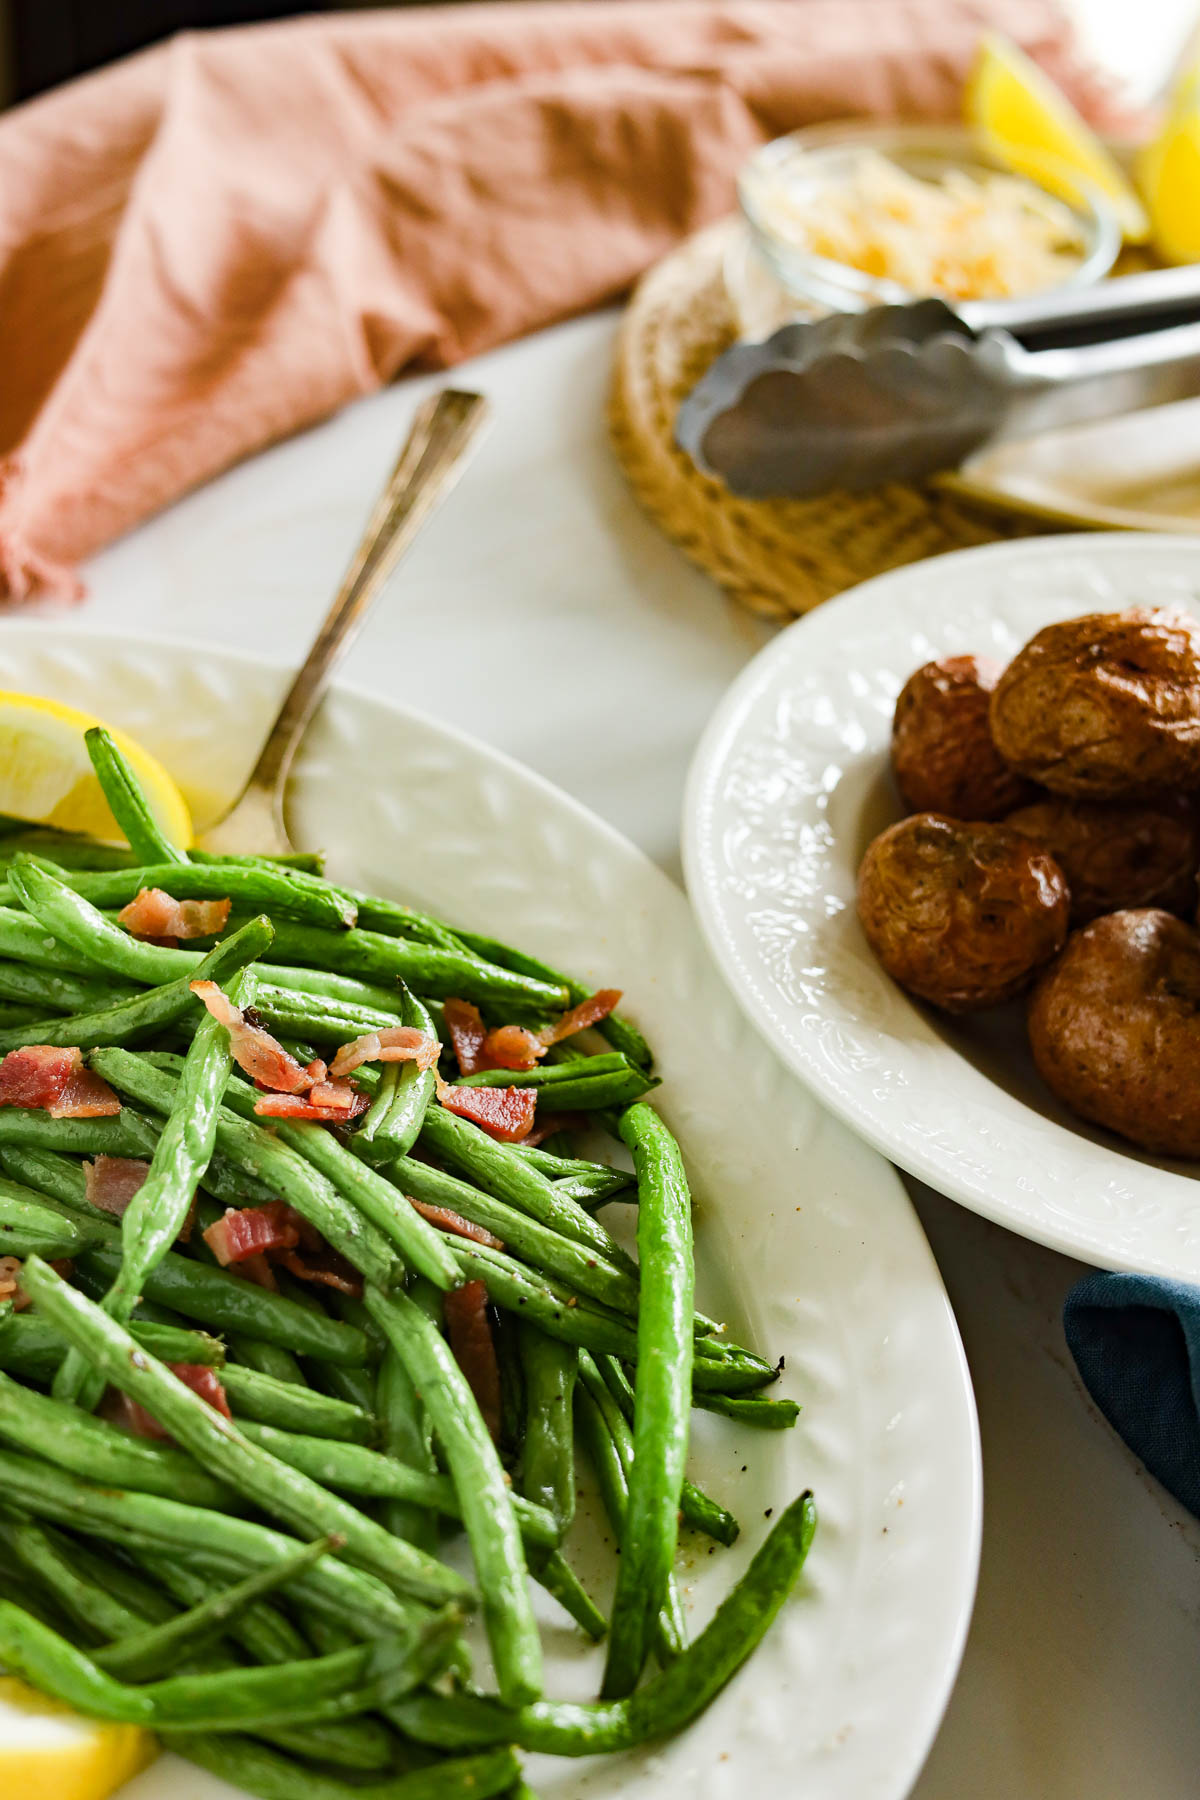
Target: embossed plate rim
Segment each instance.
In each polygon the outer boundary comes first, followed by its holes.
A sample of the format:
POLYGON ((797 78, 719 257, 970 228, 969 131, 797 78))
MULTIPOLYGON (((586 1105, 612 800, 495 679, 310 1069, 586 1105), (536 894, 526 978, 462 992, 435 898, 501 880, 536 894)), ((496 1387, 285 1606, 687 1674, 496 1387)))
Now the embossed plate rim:
POLYGON ((1014 1231, 1094 1264, 1200 1280, 1200 1183, 1169 1166, 1130 1156, 1043 1116, 989 1079, 941 1039, 925 1015, 879 972, 854 919, 850 860, 834 854, 847 831, 836 801, 847 772, 860 789, 885 768, 890 711, 883 705, 923 658, 954 649, 1008 650, 1047 619, 1139 597, 1174 599, 1200 613, 1200 536, 1090 533, 972 547, 874 577, 790 626, 758 654, 727 692, 708 724, 688 773, 683 826, 685 874, 694 912, 736 998, 763 1035, 820 1099, 873 1147, 948 1196, 1014 1231), (777 772, 790 797, 777 829, 820 834, 830 854, 828 886, 786 915, 804 939, 805 1001, 789 993, 769 968, 761 911, 737 893, 726 846, 735 832, 740 858, 769 857, 780 845, 751 824, 747 805, 729 792, 736 768, 766 754, 773 721, 807 683, 822 696, 821 742, 779 751, 777 772), (851 640, 872 646, 862 665, 848 671, 844 646, 851 640), (861 1006, 865 995, 894 1029, 857 1015, 846 994, 861 1006), (823 955, 841 958, 843 992, 823 976, 823 955), (1066 584, 1053 602, 1038 588, 1066 584))
MULTIPOLYGON (((682 1564, 702 1616, 767 1528, 753 1508, 778 1503, 812 1476, 824 1512, 804 1584, 745 1673, 688 1735, 615 1762, 552 1765, 535 1758, 530 1778, 545 1800, 621 1794, 632 1800, 732 1800, 750 1777, 756 1793, 781 1794, 799 1782, 810 1800, 899 1800, 917 1774, 948 1698, 969 1619, 979 1549, 980 1485, 977 1426, 961 1345, 932 1257, 894 1173, 810 1100, 745 1024, 708 957, 679 890, 624 838, 547 782, 462 734, 356 688, 338 687, 315 724, 298 765, 295 794, 299 832, 339 853, 338 831, 367 837, 360 859, 378 858, 375 801, 355 812, 354 771, 364 744, 393 775, 401 808, 415 785, 418 822, 427 830, 427 885, 410 881, 422 900, 446 906, 435 885, 474 872, 476 905, 499 932, 527 915, 526 940, 565 961, 572 932, 582 973, 625 969, 663 1061, 665 1108, 692 1149, 710 1265, 769 1235, 771 1255, 736 1273, 730 1292, 775 1321, 787 1313, 788 1385, 807 1407, 800 1429, 736 1447, 728 1433, 701 1433, 701 1479, 738 1480, 729 1460, 750 1465, 734 1495, 743 1513, 745 1545, 709 1560, 700 1544, 682 1564), (729 1089, 740 1076, 739 1117, 762 1128, 729 1143, 729 1089), (802 1159, 812 1193, 794 1192, 794 1170, 802 1159), (725 1209, 711 1206, 705 1181, 726 1193, 725 1209), (630 924, 619 934, 608 923, 618 911, 630 924), (695 1009, 684 1019, 677 993, 695 1009)), ((188 729, 195 764, 213 757, 229 786, 248 764, 287 674, 281 663, 189 643, 14 622, 0 650, 5 682, 19 666, 22 686, 41 685, 144 731, 161 751, 193 704, 219 710, 233 747, 188 729), (158 707, 159 736, 146 727, 158 707)), ((215 1800, 230 1789, 167 1759, 126 1789, 127 1800, 215 1800)), ((582 1672, 556 1633, 551 1673, 560 1691, 572 1691, 582 1672)))

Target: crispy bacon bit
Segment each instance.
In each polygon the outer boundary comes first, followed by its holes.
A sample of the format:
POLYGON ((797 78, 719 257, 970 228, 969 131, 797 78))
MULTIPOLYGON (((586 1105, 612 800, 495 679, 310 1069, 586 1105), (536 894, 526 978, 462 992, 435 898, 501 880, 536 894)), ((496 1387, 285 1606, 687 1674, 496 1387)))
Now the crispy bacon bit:
POLYGON ((307 1094, 266 1094, 255 1104, 255 1113, 260 1116, 346 1124, 369 1108, 369 1097, 350 1083, 321 1081, 314 1084, 307 1094))
POLYGON ((533 1125, 537 1099, 537 1089, 526 1087, 490 1088, 442 1084, 438 1091, 441 1104, 448 1110, 476 1124, 498 1141, 517 1142, 527 1137, 533 1125))
POLYGON ((446 1294, 444 1304, 445 1318, 451 1349, 469 1385, 493 1440, 499 1441, 501 1430, 501 1389, 499 1365, 488 1312, 488 1293, 483 1281, 474 1280, 446 1294))
MULTIPOLYGON (((172 1441, 169 1435, 149 1411, 125 1394, 111 1389, 104 1410, 112 1422, 119 1424, 134 1435, 158 1441, 172 1441)), ((226 1393, 215 1371, 210 1367, 203 1365, 168 1363, 168 1367, 176 1377, 226 1419, 233 1418, 226 1393)))
POLYGON ((369 1062, 394 1062, 415 1061, 422 1072, 434 1067, 440 1054, 440 1044, 437 1038, 412 1027, 396 1026, 359 1036, 339 1049, 330 1068, 331 1075, 336 1079, 347 1075, 363 1064, 369 1062))
MULTIPOLYGON (((91 1162, 85 1161, 86 1197, 89 1204, 118 1218, 122 1218, 131 1200, 143 1185, 149 1173, 150 1163, 139 1159, 113 1157, 100 1153, 91 1162)), ((189 1243, 195 1215, 195 1197, 177 1237, 177 1242, 189 1243)))
POLYGON ((537 1032, 510 1023, 488 1031, 476 1005, 454 998, 444 1001, 444 1013, 462 1075, 471 1074, 490 1069, 524 1070, 533 1068, 552 1046, 603 1021, 612 1012, 622 997, 620 990, 600 990, 537 1032))
POLYGON ((246 1073, 272 1091, 288 1093, 304 1093, 312 1086, 312 1080, 307 1071, 262 1027, 248 1022, 241 1010, 230 1002, 214 981, 190 982, 191 991, 203 1002, 210 1015, 229 1030, 233 1058, 246 1073))
POLYGON ((328 1287, 355 1298, 361 1298, 363 1290, 362 1278, 349 1262, 328 1246, 323 1246, 318 1260, 311 1257, 302 1257, 294 1250, 278 1251, 277 1258, 280 1265, 299 1280, 328 1287))
POLYGON ((204 1240, 222 1267, 245 1263, 248 1259, 269 1251, 297 1248, 301 1240, 296 1215, 283 1201, 271 1201, 264 1206, 230 1209, 203 1232, 204 1240))
POLYGON ((11 1255, 0 1256, 0 1303, 11 1302, 14 1311, 19 1312, 25 1309, 30 1303, 28 1297, 20 1287, 21 1260, 11 1255))
POLYGON ((483 1049, 487 1031, 478 1007, 469 1002, 451 997, 444 1001, 443 1012, 461 1074, 465 1075, 475 1073, 487 1066, 483 1058, 483 1049))
POLYGON ((471 1240, 487 1247, 502 1251, 505 1247, 504 1242, 487 1230, 450 1209, 421 1202, 409 1197, 411 1206, 428 1221, 443 1230, 471 1240))
POLYGON ((115 1093, 100 1077, 84 1066, 81 1049, 34 1045, 9 1052, 0 1063, 0 1104, 45 1110, 54 1118, 101 1116, 118 1113, 122 1106, 115 1093))
POLYGON ((265 1254, 260 1252, 247 1257, 237 1264, 236 1271, 238 1275, 270 1292, 279 1292, 278 1285, 270 1263, 265 1254))
POLYGON ((164 890, 157 888, 144 888, 117 914, 118 922, 132 935, 141 939, 172 942, 176 940, 218 935, 225 928, 231 909, 231 899, 177 900, 164 890))

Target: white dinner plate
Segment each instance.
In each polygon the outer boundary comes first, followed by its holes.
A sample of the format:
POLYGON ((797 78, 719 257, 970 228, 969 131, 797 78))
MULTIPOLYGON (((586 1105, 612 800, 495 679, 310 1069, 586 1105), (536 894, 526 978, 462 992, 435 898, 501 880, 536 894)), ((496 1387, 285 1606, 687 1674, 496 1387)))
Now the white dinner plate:
MULTIPOLYGON (((750 1343, 787 1361, 779 1391, 803 1403, 802 1423, 791 1433, 752 1433, 700 1414, 692 1471, 744 1521, 741 1542, 729 1552, 689 1539, 679 1573, 693 1628, 699 1629, 766 1534, 768 1517, 807 1485, 815 1490, 821 1522, 802 1582, 751 1664, 688 1734, 634 1755, 579 1764, 530 1758, 530 1781, 544 1800, 618 1795, 671 1800, 783 1800, 900 1800, 914 1780, 939 1722, 959 1661, 973 1597, 980 1528, 980 1472, 973 1400, 956 1327, 932 1256, 894 1171, 815 1104, 745 1025, 705 951, 682 894, 637 849, 567 797, 496 752, 405 710, 342 688, 325 704, 303 748, 290 793, 294 841, 328 849, 332 872, 527 946, 599 985, 618 985, 656 1048, 664 1081, 655 1099, 681 1138, 696 1193, 699 1295, 750 1343)), ((0 685, 45 693, 97 712, 133 733, 176 772, 202 820, 243 778, 285 684, 281 669, 204 648, 5 623, 0 638, 0 685)), ((595 1692, 600 1662, 547 1601, 548 1692, 570 1698, 595 1692)), ((230 1789, 169 1757, 127 1787, 124 1800, 216 1800, 230 1789)), ((611 1581, 611 1549, 585 1495, 570 1552, 587 1579, 611 1581)))
POLYGON ((1200 615, 1200 538, 1092 535, 992 545, 947 555, 873 579, 821 608, 771 642, 735 683, 710 722, 691 769, 685 811, 685 868, 695 911, 734 992, 767 1039, 824 1102, 875 1147, 943 1193, 1024 1235, 1099 1265, 1200 1281, 1200 1164, 1158 1160, 1074 1119, 1041 1084, 1029 1058, 1019 1006, 955 1022, 913 1001, 885 975, 869 950, 855 914, 855 874, 869 839, 902 812, 888 776, 890 728, 896 695, 911 672, 933 656, 971 651, 1007 658, 1044 624, 1091 611, 1173 603, 1200 615))

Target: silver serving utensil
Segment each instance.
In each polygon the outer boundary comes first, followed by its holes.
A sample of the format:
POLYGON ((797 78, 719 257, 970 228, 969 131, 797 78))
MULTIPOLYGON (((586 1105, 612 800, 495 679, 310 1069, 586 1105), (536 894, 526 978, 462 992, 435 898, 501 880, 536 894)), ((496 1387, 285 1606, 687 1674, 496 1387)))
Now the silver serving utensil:
POLYGON ((684 402, 676 422, 676 440, 704 472, 719 477, 737 494, 810 496, 836 488, 859 490, 891 481, 912 481, 956 465, 990 439, 1031 435, 1056 426, 1135 410, 1200 393, 1200 266, 1125 277, 1081 291, 958 306, 930 299, 786 325, 763 344, 737 344, 720 357, 684 402))
POLYGON ((392 570, 434 508, 453 486, 463 468, 466 456, 487 416, 488 402, 478 394, 447 389, 431 397, 419 408, 396 465, 375 506, 342 583, 306 659, 294 679, 243 790, 224 815, 202 835, 205 850, 236 854, 286 854, 293 850, 283 819, 283 795, 292 760, 336 665, 356 635, 392 570))

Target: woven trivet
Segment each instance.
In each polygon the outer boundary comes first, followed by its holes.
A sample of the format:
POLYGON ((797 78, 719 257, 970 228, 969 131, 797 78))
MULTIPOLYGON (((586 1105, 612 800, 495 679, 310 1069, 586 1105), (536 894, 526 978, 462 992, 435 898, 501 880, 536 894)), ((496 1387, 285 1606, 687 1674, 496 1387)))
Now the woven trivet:
POLYGON ((694 237, 650 271, 636 288, 621 325, 608 420, 616 454, 639 500, 667 534, 732 596, 765 616, 784 621, 881 571, 969 545, 1046 530, 1046 524, 975 510, 936 488, 894 484, 862 494, 832 493, 813 499, 740 500, 704 474, 674 445, 673 428, 679 403, 738 332, 723 273, 731 232, 742 229, 737 221, 725 221, 694 237))

